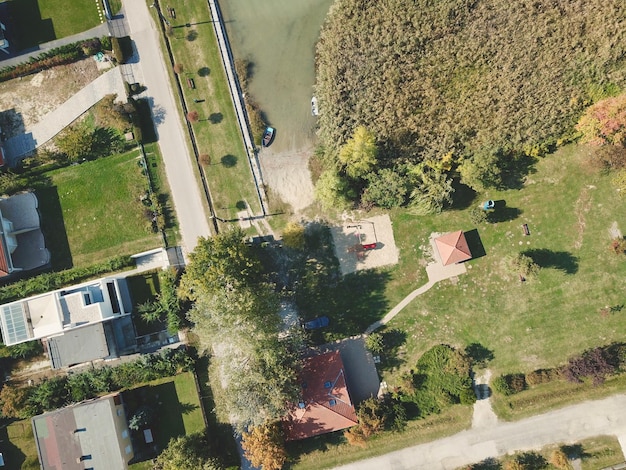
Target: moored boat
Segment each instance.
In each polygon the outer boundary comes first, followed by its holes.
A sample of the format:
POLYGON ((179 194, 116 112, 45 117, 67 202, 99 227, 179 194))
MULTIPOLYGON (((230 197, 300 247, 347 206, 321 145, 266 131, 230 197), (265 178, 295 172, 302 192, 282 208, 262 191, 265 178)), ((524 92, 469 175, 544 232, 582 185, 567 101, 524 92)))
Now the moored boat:
POLYGON ((317 98, 314 96, 311 101, 311 112, 313 116, 317 116, 319 115, 318 102, 317 98))
POLYGON ((262 140, 262 146, 264 147, 268 147, 271 143, 274 136, 275 129, 271 127, 268 126, 265 131, 262 140))

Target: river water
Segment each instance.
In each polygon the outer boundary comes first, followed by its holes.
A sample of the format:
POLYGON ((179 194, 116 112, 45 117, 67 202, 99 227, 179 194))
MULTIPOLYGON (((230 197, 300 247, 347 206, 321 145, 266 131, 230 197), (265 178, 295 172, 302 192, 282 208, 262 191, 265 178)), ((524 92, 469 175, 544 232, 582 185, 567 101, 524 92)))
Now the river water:
POLYGON ((265 114, 267 122, 276 129, 276 136, 271 147, 272 153, 296 152, 312 148, 315 138, 315 118, 311 114, 311 100, 315 78, 314 67, 314 50, 321 26, 333 0, 220 0, 219 3, 234 57, 248 59, 253 65, 253 75, 249 83, 249 91, 265 114))

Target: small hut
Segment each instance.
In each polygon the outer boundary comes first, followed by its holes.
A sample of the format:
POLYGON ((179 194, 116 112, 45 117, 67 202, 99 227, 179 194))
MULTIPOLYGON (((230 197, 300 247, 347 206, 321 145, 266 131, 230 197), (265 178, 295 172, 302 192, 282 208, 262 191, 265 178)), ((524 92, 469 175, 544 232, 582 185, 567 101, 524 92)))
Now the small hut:
POLYGON ((440 256, 441 261, 444 266, 469 260, 472 256, 463 231, 459 230, 459 231, 448 233, 435 239, 435 243, 440 256))

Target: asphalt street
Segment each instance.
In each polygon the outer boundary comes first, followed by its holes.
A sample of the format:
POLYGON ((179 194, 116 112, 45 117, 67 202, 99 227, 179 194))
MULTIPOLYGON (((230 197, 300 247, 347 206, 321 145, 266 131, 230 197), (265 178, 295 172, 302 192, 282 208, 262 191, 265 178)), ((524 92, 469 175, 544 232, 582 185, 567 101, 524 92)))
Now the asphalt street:
POLYGON ((185 139, 186 129, 183 127, 176 103, 176 99, 169 83, 167 71, 169 66, 162 54, 159 45, 159 29, 152 19, 147 4, 142 1, 133 1, 124 3, 124 11, 139 58, 138 63, 133 67, 135 79, 148 88, 145 94, 151 102, 161 150, 176 212, 178 218, 184 253, 194 250, 199 236, 210 236, 209 224, 198 182, 195 177, 192 157, 189 152, 185 139))
POLYGON ((414 446, 373 458, 338 467, 342 470, 380 470, 384 469, 403 470, 450 470, 481 461, 490 457, 496 457, 510 453, 538 449, 552 443, 575 443, 587 438, 602 435, 616 436, 622 444, 626 435, 626 395, 616 395, 605 399, 586 402, 514 422, 498 422, 493 425, 470 429, 439 440, 414 446))

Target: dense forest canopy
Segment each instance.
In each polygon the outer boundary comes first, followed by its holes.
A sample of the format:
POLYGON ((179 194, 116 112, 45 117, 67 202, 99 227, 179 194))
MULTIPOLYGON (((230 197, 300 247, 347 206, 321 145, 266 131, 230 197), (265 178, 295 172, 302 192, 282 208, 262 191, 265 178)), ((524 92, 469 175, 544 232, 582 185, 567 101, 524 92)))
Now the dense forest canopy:
MULTIPOLYGON (((498 148, 517 155, 538 155, 574 134, 574 125, 586 107, 604 97, 619 93, 626 83, 626 2, 617 0, 337 0, 322 30, 316 53, 317 77, 316 91, 320 104, 320 138, 326 152, 326 169, 330 161, 338 160, 339 148, 348 141, 360 125, 375 135, 380 149, 377 169, 453 156, 457 163, 475 154, 498 155, 498 148)), ((360 192, 368 183, 362 180, 355 185, 360 192)), ((341 172, 339 161, 335 168, 341 172)))

